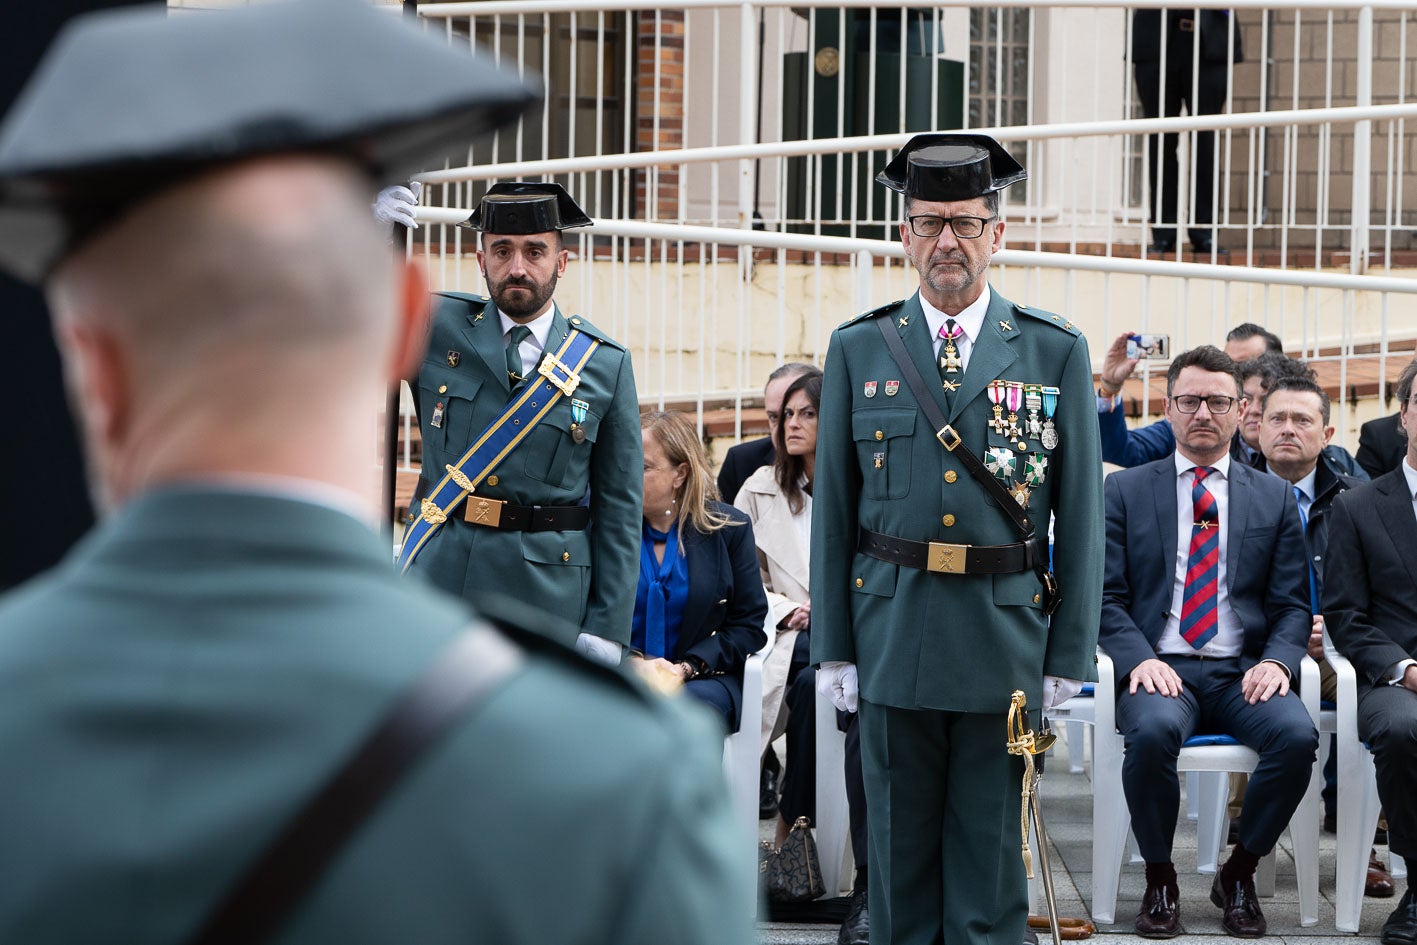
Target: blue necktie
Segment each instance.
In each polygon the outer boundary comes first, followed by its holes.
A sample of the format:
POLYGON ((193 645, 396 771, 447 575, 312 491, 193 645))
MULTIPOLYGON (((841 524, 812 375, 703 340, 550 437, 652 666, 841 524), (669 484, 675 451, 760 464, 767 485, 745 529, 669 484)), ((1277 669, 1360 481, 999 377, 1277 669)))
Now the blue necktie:
MULTIPOLYGON (((1311 607, 1311 614, 1319 614, 1319 603, 1316 584, 1316 576, 1311 555, 1308 555, 1307 544, 1305 552, 1308 572, 1311 607)), ((1304 493, 1298 485, 1293 485, 1292 489, 1298 505, 1302 528, 1305 534, 1307 533, 1308 516, 1304 508, 1304 493)))

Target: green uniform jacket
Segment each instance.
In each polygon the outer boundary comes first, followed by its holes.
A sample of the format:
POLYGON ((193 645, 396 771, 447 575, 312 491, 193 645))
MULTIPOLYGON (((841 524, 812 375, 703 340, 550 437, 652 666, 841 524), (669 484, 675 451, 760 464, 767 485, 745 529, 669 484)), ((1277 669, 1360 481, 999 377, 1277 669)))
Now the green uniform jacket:
MULTIPOLYGON (((128 506, 46 576, 0 599, 0 754, 6 766, 0 781, 0 941, 38 945, 101 942, 166 945, 181 941, 282 824, 471 616, 457 601, 396 575, 381 537, 340 511, 295 500, 194 488, 154 493, 128 506)), ((742 943, 750 940, 753 876, 750 843, 733 824, 720 762, 721 738, 704 712, 649 696, 634 682, 527 635, 528 661, 411 770, 358 830, 275 943, 417 944, 742 943)))
MULTIPOLYGON (((477 490, 477 494, 526 506, 575 506, 589 499, 591 526, 585 531, 520 532, 466 524, 459 508, 424 547, 411 569, 442 589, 477 604, 480 592, 511 594, 584 631, 626 645, 629 641, 638 573, 642 513, 643 457, 638 404, 629 353, 584 319, 564 316, 557 308, 547 342, 548 353, 557 350, 572 326, 600 340, 572 397, 587 403, 583 443, 573 440, 571 398, 563 397, 530 435, 477 490)), ((423 476, 435 484, 503 410, 511 396, 500 319, 488 301, 475 296, 437 294, 428 353, 414 382, 422 437, 423 476), (436 427, 433 422, 438 403, 444 405, 436 427)))
POLYGON ((845 323, 832 334, 825 365, 815 469, 812 545, 812 662, 850 661, 858 665, 861 697, 879 705, 967 712, 1006 712, 1012 690, 1023 689, 1030 707, 1038 707, 1043 674, 1095 681, 1104 542, 1102 470, 1090 360, 1085 339, 1060 316, 1015 305, 995 292, 957 392, 948 407, 918 295, 845 323), (1041 610, 1039 577, 1032 571, 995 575, 936 574, 857 554, 859 527, 910 540, 996 546, 1021 540, 1013 521, 940 443, 881 337, 875 321, 884 318, 899 332, 929 390, 966 445, 983 461, 988 449, 1008 449, 1016 463, 1004 486, 1025 482, 1025 462, 1046 459, 1043 482, 1031 489, 1028 512, 1040 537, 1048 535, 1049 515, 1055 516, 1055 570, 1062 591, 1061 606, 1050 621, 1041 610), (987 385, 995 378, 1060 388, 1054 421, 1059 441, 1051 451, 1030 436, 1025 451, 986 424, 993 416, 987 385))

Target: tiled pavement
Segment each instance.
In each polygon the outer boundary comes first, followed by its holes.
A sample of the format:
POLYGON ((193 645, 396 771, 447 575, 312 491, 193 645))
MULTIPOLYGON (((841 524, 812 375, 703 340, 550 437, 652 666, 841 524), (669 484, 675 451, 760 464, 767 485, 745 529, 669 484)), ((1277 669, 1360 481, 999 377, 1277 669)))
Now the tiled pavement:
MULTIPOLYGON (((1088 776, 1066 772, 1066 749, 1061 742, 1050 756, 1050 767, 1043 781, 1044 810, 1051 836, 1051 863, 1061 916, 1088 916, 1092 892, 1091 860, 1092 798, 1088 776)), ((1268 943, 1299 942, 1303 945, 1349 945, 1356 941, 1377 941, 1378 931, 1396 900, 1366 899, 1359 936, 1338 933, 1334 927, 1335 837, 1331 834, 1320 835, 1320 896, 1318 925, 1307 928, 1299 926, 1297 889, 1291 843, 1287 832, 1279 843, 1275 897, 1260 900, 1270 929, 1268 943)), ((1174 855, 1180 878, 1182 921, 1187 932, 1174 941, 1183 945, 1234 944, 1219 925, 1219 912, 1208 899, 1212 876, 1195 873, 1196 826, 1182 816, 1178 827, 1174 855)), ((1145 886, 1141 864, 1127 864, 1123 869, 1114 925, 1100 927, 1092 939, 1106 945, 1133 945, 1147 941, 1134 934, 1132 922, 1145 886)), ((799 945, 836 945, 835 926, 762 923, 759 942, 799 945)), ((1405 880, 1397 880, 1399 896, 1405 888, 1405 880)), ((1386 861, 1387 849, 1378 846, 1379 855, 1386 861)), ((1040 935, 1045 945, 1050 941, 1046 932, 1040 935)))

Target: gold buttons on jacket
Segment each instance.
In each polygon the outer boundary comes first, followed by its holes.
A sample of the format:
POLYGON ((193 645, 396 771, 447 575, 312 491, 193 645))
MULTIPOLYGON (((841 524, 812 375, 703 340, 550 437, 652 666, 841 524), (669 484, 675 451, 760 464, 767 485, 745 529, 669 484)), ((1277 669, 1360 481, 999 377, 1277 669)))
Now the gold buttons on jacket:
POLYGON ((438 393, 447 393, 447 385, 443 384, 438 387, 438 393))
POLYGON ((942 517, 942 524, 947 527, 953 526, 955 523, 955 516, 952 514, 947 514, 942 517))
POLYGON ((1033 604, 1039 604, 1041 600, 1041 596, 1038 594, 1033 595, 1033 604))
POLYGON ((500 482, 499 477, 494 474, 487 477, 486 482, 488 486, 496 487, 500 482))
POLYGON ((864 587, 864 580, 859 577, 855 579, 855 585, 858 589, 864 587))
POLYGON ((569 562, 571 557, 569 552, 563 552, 562 559, 563 562, 569 562))
POLYGON ((877 441, 880 441, 884 439, 884 435, 883 431, 878 429, 875 432, 874 436, 877 441))
POLYGON ((952 470, 947 470, 944 474, 944 481, 951 484, 955 483, 958 477, 956 471, 952 470))

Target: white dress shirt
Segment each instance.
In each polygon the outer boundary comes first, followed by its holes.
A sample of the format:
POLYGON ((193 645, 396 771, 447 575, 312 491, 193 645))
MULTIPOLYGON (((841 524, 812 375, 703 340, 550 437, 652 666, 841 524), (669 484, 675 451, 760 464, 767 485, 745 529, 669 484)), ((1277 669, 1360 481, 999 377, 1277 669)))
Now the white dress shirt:
MULTIPOLYGON (((548 339, 550 329, 557 307, 553 304, 548 310, 532 321, 523 325, 532 331, 531 336, 525 339, 520 346, 523 369, 520 373, 523 378, 530 377, 535 371, 539 364, 548 339)), ((510 342, 509 333, 518 323, 499 310, 498 315, 501 327, 504 347, 510 342)))
POLYGON ((922 293, 918 298, 930 331, 934 353, 938 360, 943 341, 939 334, 947 319, 952 317, 963 330, 963 334, 955 343, 961 363, 961 372, 966 370, 973 345, 979 336, 991 297, 991 291, 986 283, 979 297, 957 315, 951 316, 937 309, 928 302, 922 293))
POLYGON ((1173 454, 1177 474, 1175 484, 1177 503, 1177 545, 1175 556, 1172 603, 1164 630, 1156 648, 1159 654, 1232 658, 1240 655, 1243 639, 1243 629, 1229 604, 1227 586, 1229 475, 1231 460, 1228 452, 1212 465, 1214 471, 1205 478, 1204 485, 1214 498, 1219 529, 1219 558, 1217 576, 1217 633, 1198 650, 1181 636, 1180 623, 1194 518, 1194 503, 1192 497, 1196 465, 1177 452, 1173 454))

